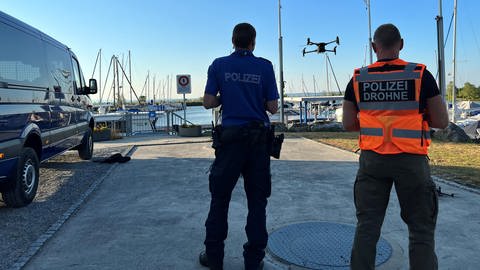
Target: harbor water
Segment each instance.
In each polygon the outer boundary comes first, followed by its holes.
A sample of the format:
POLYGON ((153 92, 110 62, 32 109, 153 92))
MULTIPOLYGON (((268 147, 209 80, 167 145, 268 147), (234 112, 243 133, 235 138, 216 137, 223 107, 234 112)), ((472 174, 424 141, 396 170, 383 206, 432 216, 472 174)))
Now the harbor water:
MULTIPOLYGON (((186 119, 190 122, 196 125, 210 125, 213 120, 213 116, 212 109, 206 109, 202 106, 187 106, 186 115, 186 119)), ((183 117, 184 113, 183 109, 175 112, 177 114, 183 117)))

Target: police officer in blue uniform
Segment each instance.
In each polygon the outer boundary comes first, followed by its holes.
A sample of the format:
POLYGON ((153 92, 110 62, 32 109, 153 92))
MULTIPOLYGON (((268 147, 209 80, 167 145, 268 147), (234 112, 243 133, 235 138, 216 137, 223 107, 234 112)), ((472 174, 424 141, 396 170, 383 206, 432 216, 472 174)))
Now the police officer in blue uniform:
POLYGON ((215 59, 209 68, 203 104, 206 109, 222 106, 222 123, 221 128, 216 128, 214 137, 215 159, 209 175, 209 187, 211 195, 210 210, 205 224, 206 228, 205 251, 200 254, 200 263, 211 269, 223 269, 224 247, 224 241, 227 237, 228 229, 228 210, 232 192, 240 175, 243 176, 246 195, 248 202, 248 215, 245 229, 248 241, 244 245, 244 259, 245 269, 262 269, 268 237, 266 226, 266 210, 267 200, 271 192, 271 181, 268 131, 270 123, 267 111, 273 114, 277 112, 278 106, 277 101, 279 97, 272 64, 268 60, 254 56, 256 32, 253 26, 247 23, 239 23, 233 30, 232 40, 235 50, 231 55, 215 59))

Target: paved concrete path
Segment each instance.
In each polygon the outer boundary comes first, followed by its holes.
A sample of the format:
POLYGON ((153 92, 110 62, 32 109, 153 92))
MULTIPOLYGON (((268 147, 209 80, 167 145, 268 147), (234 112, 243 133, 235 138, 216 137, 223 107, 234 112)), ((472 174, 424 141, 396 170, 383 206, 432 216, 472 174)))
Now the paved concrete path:
MULTIPOLYGON (((204 139, 177 139, 166 137, 132 141, 118 141, 98 146, 103 147, 119 144, 141 144, 145 146, 137 147, 130 162, 118 165, 84 204, 40 250, 26 265, 25 269, 187 269, 205 269, 198 265, 197 256, 203 248, 204 224, 209 205, 208 180, 207 171, 212 161, 213 151, 204 139)), ((267 221, 269 232, 289 224, 307 221, 326 221, 355 224, 352 189, 357 166, 357 155, 301 138, 286 139, 281 160, 272 160, 272 196, 269 201, 267 221)), ((455 197, 441 197, 436 240, 440 269, 477 269, 480 264, 480 194, 442 184, 443 191, 455 193, 455 197)), ((241 178, 232 197, 229 215, 229 236, 226 242, 225 269, 243 269, 242 246, 246 239, 243 228, 246 220, 246 201, 241 178)), ((382 234, 393 246, 395 256, 379 269, 408 269, 408 233, 399 216, 399 207, 393 191, 382 234)), ((285 266, 268 257, 270 263, 266 269, 299 269, 285 266)))

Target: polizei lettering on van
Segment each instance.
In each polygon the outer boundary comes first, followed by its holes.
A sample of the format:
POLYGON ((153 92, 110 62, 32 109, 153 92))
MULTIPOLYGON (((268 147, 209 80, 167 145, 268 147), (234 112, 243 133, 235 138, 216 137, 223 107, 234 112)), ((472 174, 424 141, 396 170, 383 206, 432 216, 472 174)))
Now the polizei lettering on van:
POLYGON ((361 82, 360 84, 361 102, 380 102, 403 101, 410 101, 415 100, 415 80, 401 80, 399 81, 381 81, 361 82))
POLYGON ((261 75, 251 74, 233 73, 234 72, 230 73, 226 72, 225 75, 225 81, 227 82, 231 81, 236 82, 242 82, 247 83, 260 84, 261 75))

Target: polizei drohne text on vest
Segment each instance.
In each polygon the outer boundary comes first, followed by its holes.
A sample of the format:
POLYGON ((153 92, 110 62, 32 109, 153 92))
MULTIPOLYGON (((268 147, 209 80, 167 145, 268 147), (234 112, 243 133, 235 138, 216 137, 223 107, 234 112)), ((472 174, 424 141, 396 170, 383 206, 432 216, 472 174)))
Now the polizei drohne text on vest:
POLYGON ((401 80, 399 81, 385 81, 363 82, 360 83, 361 90, 361 98, 363 102, 376 101, 384 102, 393 101, 407 101, 412 100, 412 96, 414 98, 414 80, 401 80))

